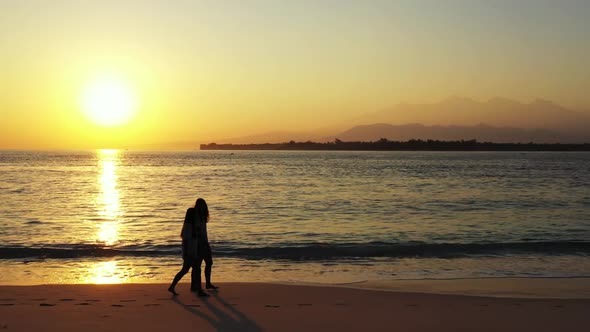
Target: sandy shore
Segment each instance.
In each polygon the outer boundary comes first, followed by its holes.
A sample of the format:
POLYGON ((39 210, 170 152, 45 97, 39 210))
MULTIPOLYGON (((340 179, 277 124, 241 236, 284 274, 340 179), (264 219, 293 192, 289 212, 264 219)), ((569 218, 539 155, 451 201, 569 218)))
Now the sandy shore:
POLYGON ((465 295, 493 297, 522 298, 590 299, 590 278, 582 277, 578 278, 485 278, 463 279, 435 279, 376 281, 366 281, 337 285, 336 286, 378 290, 385 290, 401 292, 465 295))
POLYGON ((0 331, 179 331, 183 330, 206 331, 537 331, 587 331, 590 327, 590 299, 556 299, 464 296, 458 295, 398 292, 332 287, 246 283, 222 283, 219 291, 204 299, 189 293, 187 283, 177 286, 180 295, 175 297, 166 291, 166 285, 160 284, 14 286, 0 286, 0 331))

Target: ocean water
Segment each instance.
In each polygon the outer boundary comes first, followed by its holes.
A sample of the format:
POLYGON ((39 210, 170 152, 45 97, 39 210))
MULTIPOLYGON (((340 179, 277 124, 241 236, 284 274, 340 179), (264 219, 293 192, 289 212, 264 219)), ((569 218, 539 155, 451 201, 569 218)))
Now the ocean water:
POLYGON ((211 214, 209 234, 214 253, 214 276, 216 280, 351 283, 368 280, 470 278, 477 277, 590 277, 590 153, 544 152, 391 152, 247 151, 140 152, 101 150, 76 152, 0 152, 0 284, 140 282, 169 282, 181 265, 179 235, 186 209, 200 196, 207 200, 211 214))

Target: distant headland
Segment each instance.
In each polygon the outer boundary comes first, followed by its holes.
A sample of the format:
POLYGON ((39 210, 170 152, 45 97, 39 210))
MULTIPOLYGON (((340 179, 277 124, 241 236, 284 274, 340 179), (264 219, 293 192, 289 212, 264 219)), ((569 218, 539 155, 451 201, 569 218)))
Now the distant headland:
POLYGON ((347 142, 337 139, 332 142, 297 142, 293 141, 282 143, 244 144, 220 144, 212 143, 200 145, 200 150, 312 150, 335 151, 590 151, 590 144, 586 143, 582 144, 534 143, 505 143, 479 142, 475 139, 469 140, 446 141, 413 139, 406 141, 393 141, 383 138, 376 141, 353 141, 347 142))

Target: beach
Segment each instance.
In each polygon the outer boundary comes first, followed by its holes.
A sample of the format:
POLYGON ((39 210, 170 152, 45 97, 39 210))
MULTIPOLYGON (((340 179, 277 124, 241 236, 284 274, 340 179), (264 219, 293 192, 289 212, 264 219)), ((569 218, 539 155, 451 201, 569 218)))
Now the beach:
POLYGON ((586 331, 590 321, 590 216, 587 197, 589 153, 522 153, 330 152, 222 151, 158 153, 107 150, 86 152, 0 152, 0 198, 3 203, 0 256, 0 331, 159 331, 168 330, 233 331, 586 331), (214 259, 213 282, 222 288, 206 300, 189 292, 189 275, 176 288, 180 295, 174 298, 166 289, 182 263, 179 234, 185 212, 197 197, 204 197, 212 209, 208 230, 214 259))
MULTIPOLYGON (((65 285, 0 286, 0 329, 8 331, 158 331, 168 330, 229 331, 586 331, 590 320, 590 298, 551 298, 533 297, 531 292, 526 298, 517 296, 518 290, 513 288, 514 295, 507 293, 502 297, 459 295, 463 290, 471 289, 471 294, 476 294, 478 288, 508 289, 511 283, 504 280, 495 288, 493 279, 467 282, 458 280, 444 282, 418 281, 419 286, 407 287, 413 292, 362 289, 357 288, 277 284, 263 283, 219 283, 220 289, 207 298, 201 298, 189 292, 189 285, 183 282, 176 288, 181 295, 173 296, 166 291, 167 284, 65 285)), ((587 291, 588 280, 533 280, 558 290, 560 285, 587 291)), ((525 279, 520 285, 528 284, 525 279)))
POLYGON ((590 153, 435 152, 245 151, 154 152, 104 150, 96 151, 0 152, 0 219, 0 285, 112 283, 165 283, 182 265, 180 232, 186 211, 199 196, 205 198, 210 208, 209 238, 215 257, 214 273, 217 281, 339 283, 371 280, 479 278, 500 277, 582 277, 590 275, 590 213, 587 189, 590 185, 590 153))
POLYGON ((0 305, 0 331, 165 332, 464 331, 590 331, 590 116, 588 23, 590 19, 590 1, 367 0, 363 1, 150 1, 0 0, 0 305))

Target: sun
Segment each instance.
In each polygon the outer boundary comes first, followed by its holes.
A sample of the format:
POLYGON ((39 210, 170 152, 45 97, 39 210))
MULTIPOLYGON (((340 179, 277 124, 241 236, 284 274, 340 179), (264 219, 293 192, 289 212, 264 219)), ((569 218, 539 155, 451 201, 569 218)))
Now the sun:
POLYGON ((81 97, 81 107, 86 116, 95 124, 108 127, 118 126, 127 123, 132 119, 136 112, 138 103, 136 94, 132 86, 123 79, 115 76, 106 76, 96 78, 85 85, 81 97))

